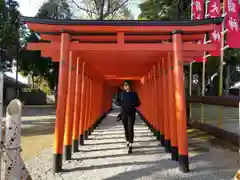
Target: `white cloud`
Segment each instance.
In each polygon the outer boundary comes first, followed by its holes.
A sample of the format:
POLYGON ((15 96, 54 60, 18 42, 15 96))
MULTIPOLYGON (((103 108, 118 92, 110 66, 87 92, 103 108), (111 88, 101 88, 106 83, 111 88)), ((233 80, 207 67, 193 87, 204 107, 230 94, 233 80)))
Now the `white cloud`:
POLYGON ((27 16, 35 16, 38 11, 39 7, 47 0, 17 0, 19 4, 20 8, 19 6, 19 9, 22 15, 27 16))

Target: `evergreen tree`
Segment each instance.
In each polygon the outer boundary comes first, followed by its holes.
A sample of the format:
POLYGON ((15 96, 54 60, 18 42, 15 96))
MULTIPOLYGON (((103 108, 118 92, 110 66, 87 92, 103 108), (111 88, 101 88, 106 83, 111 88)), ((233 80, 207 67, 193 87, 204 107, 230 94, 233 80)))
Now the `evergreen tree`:
POLYGON ((19 17, 18 4, 17 2, 13 0, 9 0, 5 2, 4 0, 0 0, 0 22, 1 20, 0 27, 0 70, 3 71, 10 71, 13 63, 13 58, 18 58, 19 48, 20 50, 19 31, 19 17))

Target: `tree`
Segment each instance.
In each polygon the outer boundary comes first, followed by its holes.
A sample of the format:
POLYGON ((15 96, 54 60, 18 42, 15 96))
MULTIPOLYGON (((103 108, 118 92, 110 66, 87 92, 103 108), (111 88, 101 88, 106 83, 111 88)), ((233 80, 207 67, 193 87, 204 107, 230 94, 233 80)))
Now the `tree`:
POLYGON ((87 19, 93 19, 102 20, 113 19, 117 20, 124 19, 133 19, 133 17, 129 10, 126 6, 127 4, 130 0, 77 0, 79 1, 74 0, 70 0, 72 3, 77 9, 81 10, 82 13, 85 14, 87 19))
MULTIPOLYGON (((25 75, 32 74, 33 78, 39 76, 45 79, 48 83, 50 87, 50 89, 54 89, 56 87, 58 78, 58 63, 54 62, 52 62, 50 58, 46 57, 41 57, 41 55, 40 51, 29 51, 24 48, 26 47, 23 47, 21 51, 20 56, 21 60, 19 64, 21 73, 25 75)), ((71 19, 72 15, 72 13, 68 4, 65 0, 50 0, 46 2, 40 7, 40 8, 36 16, 37 18, 48 19, 71 19)), ((25 45, 29 42, 38 42, 40 41, 39 34, 30 31, 23 26, 22 25, 21 32, 22 38, 21 42, 25 45)))
POLYGON ((190 16, 190 4, 191 4, 190 0, 146 0, 141 4, 139 5, 141 12, 140 16, 139 14, 139 19, 154 20, 158 19, 163 20, 173 20, 189 18, 190 16))
POLYGON ((50 19, 71 19, 72 17, 72 13, 70 8, 69 5, 66 0, 50 0, 44 3, 43 4, 38 11, 37 15, 36 16, 37 18, 50 19))
POLYGON ((19 13, 17 9, 18 8, 18 4, 16 1, 12 0, 4 1, 5 0, 0 0, 0 21, 1 19, 0 28, 0 71, 10 71, 13 63, 13 58, 17 58, 20 46, 19 39, 19 32, 18 34, 19 26, 19 13))

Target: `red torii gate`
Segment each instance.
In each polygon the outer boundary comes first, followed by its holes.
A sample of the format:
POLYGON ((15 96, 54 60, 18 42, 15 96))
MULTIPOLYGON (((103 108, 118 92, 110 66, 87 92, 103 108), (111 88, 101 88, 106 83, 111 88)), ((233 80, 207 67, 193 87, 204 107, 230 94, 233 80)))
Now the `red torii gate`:
POLYGON ((45 20, 26 17, 22 17, 21 20, 26 23, 31 30, 39 33, 43 42, 33 43, 28 43, 27 50, 41 50, 42 56, 51 57, 53 61, 60 61, 58 92, 58 101, 56 113, 56 117, 53 168, 53 172, 60 172, 62 169, 62 156, 64 147, 66 160, 71 160, 71 151, 78 152, 78 144, 84 145, 84 139, 87 139, 88 135, 99 122, 98 118, 110 111, 112 104, 112 94, 121 83, 126 79, 134 80, 133 88, 139 93, 142 104, 139 111, 147 120, 156 133, 157 137, 166 148, 166 152, 171 152, 172 156, 172 160, 178 160, 180 169, 184 172, 189 172, 188 151, 188 145, 186 121, 185 99, 183 69, 183 62, 189 62, 195 57, 201 57, 205 51, 212 51, 216 48, 211 44, 196 44, 197 40, 203 39, 205 34, 213 31, 216 25, 221 23, 222 19, 214 19, 191 21, 99 21, 73 20, 45 20))

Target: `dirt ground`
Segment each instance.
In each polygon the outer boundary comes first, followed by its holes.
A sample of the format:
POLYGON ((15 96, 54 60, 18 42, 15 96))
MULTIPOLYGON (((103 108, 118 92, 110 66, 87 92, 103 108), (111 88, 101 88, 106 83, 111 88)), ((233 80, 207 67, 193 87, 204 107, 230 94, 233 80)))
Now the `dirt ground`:
POLYGON ((22 130, 21 135, 22 135, 21 139, 22 143, 22 156, 25 161, 33 158, 39 154, 43 149, 49 148, 52 146, 53 142, 53 137, 55 118, 55 107, 34 106, 32 107, 24 107, 23 110, 22 115, 23 113, 22 120, 22 130))
POLYGON ((53 134, 49 134, 47 135, 31 136, 27 137, 23 137, 22 140, 22 145, 23 149, 22 156, 24 160, 25 161, 29 160, 33 158, 38 155, 41 151, 52 146, 53 140, 53 134))
POLYGON ((55 107, 31 107, 33 108, 28 108, 24 109, 25 113, 23 119, 22 140, 22 146, 23 150, 22 155, 24 160, 28 160, 33 158, 37 155, 44 149, 52 147, 53 141, 54 126, 55 120, 55 107))

